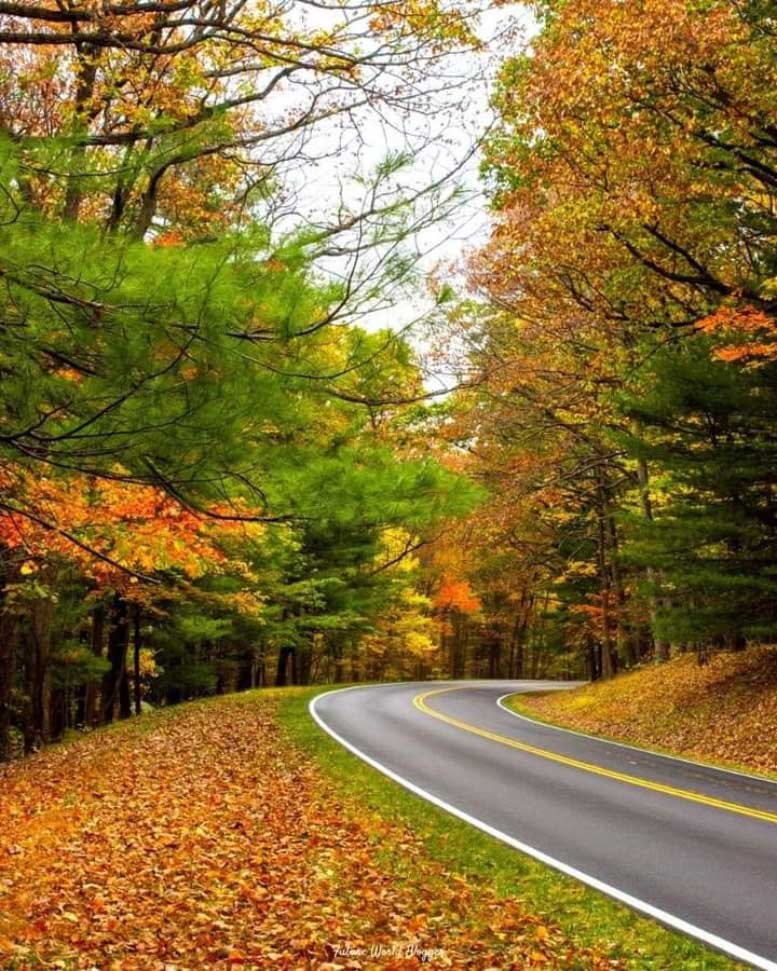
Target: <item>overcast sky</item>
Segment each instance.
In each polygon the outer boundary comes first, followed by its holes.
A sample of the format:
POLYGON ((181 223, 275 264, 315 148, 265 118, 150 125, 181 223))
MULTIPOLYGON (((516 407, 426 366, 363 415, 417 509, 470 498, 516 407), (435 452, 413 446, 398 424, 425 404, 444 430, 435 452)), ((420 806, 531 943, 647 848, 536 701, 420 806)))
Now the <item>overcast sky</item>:
MULTIPOLYGON (((357 211, 366 191, 355 176, 367 176, 389 153, 410 149, 414 161, 397 176, 397 184, 408 193, 461 166, 454 179, 468 198, 448 221, 423 230, 413 242, 420 255, 421 276, 432 272, 437 264, 455 262, 488 237, 489 218, 478 175, 479 157, 473 154, 461 165, 493 117, 489 107, 490 90, 500 63, 527 43, 534 31, 533 21, 525 6, 511 6, 487 10, 479 19, 478 34, 483 41, 482 53, 458 55, 437 66, 438 75, 420 79, 417 102, 432 106, 425 114, 400 116, 389 111, 372 112, 368 109, 359 114, 356 128, 323 125, 304 149, 307 155, 320 160, 301 165, 293 182, 294 210, 307 218, 320 212, 323 222, 341 207, 357 211)), ((400 331, 434 306, 431 298, 421 285, 414 294, 397 293, 389 305, 359 319, 358 324, 371 330, 387 327, 400 331)), ((413 339, 423 340, 420 328, 413 339)))

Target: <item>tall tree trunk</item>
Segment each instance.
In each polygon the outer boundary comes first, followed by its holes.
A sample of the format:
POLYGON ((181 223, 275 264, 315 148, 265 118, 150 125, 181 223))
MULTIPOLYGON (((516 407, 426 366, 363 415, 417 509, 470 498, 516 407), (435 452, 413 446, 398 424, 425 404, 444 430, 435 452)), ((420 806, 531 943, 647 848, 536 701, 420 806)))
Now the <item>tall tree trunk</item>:
POLYGON ((256 672, 255 687, 263 687, 267 686, 266 657, 266 651, 264 642, 261 642, 257 649, 256 672))
POLYGON ((352 683, 356 683, 360 680, 358 664, 358 652, 356 644, 352 640, 350 647, 350 679, 352 683))
POLYGON ((10 756, 10 736, 11 716, 10 703, 12 686, 14 674, 14 638, 8 636, 10 632, 10 625, 3 621, 0 625, 0 762, 7 760, 10 756))
MULTIPOLYGON (((449 642, 450 638, 446 628, 448 623, 447 611, 442 617, 440 623, 439 650, 441 658, 448 661, 448 671, 449 677, 453 677, 452 668, 453 657, 452 656, 452 649, 449 642)), ((369 680, 369 673, 366 678, 369 680)))
POLYGON ((139 604, 135 604, 133 622, 134 620, 133 639, 133 677, 134 699, 135 712, 136 716, 140 716, 142 709, 141 680, 141 669, 140 660, 142 643, 141 636, 141 608, 139 604))
POLYGON ((466 659, 466 616, 454 608, 452 615, 452 634, 450 644, 450 663, 451 677, 456 680, 465 677, 466 659))
MULTIPOLYGON (((17 651, 19 632, 18 618, 12 613, 4 609, 0 610, 0 762, 7 760, 11 754, 11 739, 10 735, 11 721, 11 699, 14 677, 15 660, 17 651)), ((8 575, 6 571, 3 579, 7 582, 8 575)))
POLYGON ((61 738, 68 726, 69 714, 69 688, 62 686, 51 689, 49 699, 49 740, 55 740, 61 738))
POLYGON ((288 673, 289 663, 294 652, 294 648, 288 645, 284 645, 279 648, 278 663, 276 677, 276 686, 286 686, 288 682, 288 673))
POLYGON ((492 679, 498 677, 500 670, 501 653, 502 645, 500 637, 496 635, 491 637, 488 643, 488 676, 492 679))
POLYGON ((602 618, 602 648, 601 677, 606 680, 612 678, 614 673, 613 656, 613 648, 611 628, 611 585, 609 568, 607 558, 606 525, 606 498, 601 483, 597 491, 597 552, 602 618))
POLYGON ((126 671, 126 657, 125 660, 125 670, 119 681, 119 715, 121 719, 127 719, 131 717, 132 713, 131 697, 130 693, 129 678, 126 671))
POLYGON ((25 751, 29 752, 37 749, 50 738, 50 671, 49 662, 51 627, 51 621, 53 613, 53 601, 40 599, 33 602, 30 609, 29 624, 29 640, 26 655, 26 693, 28 701, 25 722, 25 751))
POLYGON ((525 638, 533 605, 533 595, 529 595, 526 586, 522 590, 520 606, 516 615, 512 641, 514 645, 513 654, 514 659, 510 671, 510 677, 518 679, 522 679, 525 675, 525 638))
POLYGON ((638 653, 635 641, 635 633, 629 624, 625 589, 623 581, 619 557, 619 542, 617 528, 613 514, 612 509, 608 507, 607 522, 611 569, 614 598, 617 612, 616 621, 616 641, 618 656, 623 659, 627 658, 630 663, 636 663, 638 659, 638 653))
MULTIPOLYGON (((97 52, 89 45, 77 44, 76 48, 78 53, 79 78, 75 94, 75 121, 85 132, 90 118, 94 117, 94 112, 88 105, 92 98, 97 77, 97 52)), ((67 185, 62 216, 67 220, 77 220, 81 206, 85 174, 78 170, 84 170, 87 152, 84 145, 77 145, 71 152, 70 176, 67 185)))
MULTIPOLYGON (((90 727, 95 727, 100 721, 98 701, 99 691, 99 683, 95 680, 91 680, 85 685, 83 724, 90 727)), ((94 607, 91 616, 91 650, 93 655, 98 658, 102 658, 105 626, 105 610, 103 604, 99 604, 94 607)))
POLYGON ((343 645, 341 637, 335 634, 330 641, 331 649, 331 656, 334 663, 334 683, 340 684, 344 679, 345 661, 343 655, 343 645))
POLYGON ((538 622, 535 626, 535 635, 532 640, 532 646, 530 662, 530 677, 534 679, 538 678, 541 664, 543 660, 544 650, 546 642, 547 615, 549 604, 550 594, 546 591, 538 622))
MULTIPOLYGON (((298 651, 298 683, 302 685, 306 685, 310 684, 311 676, 312 658, 312 646, 307 646, 304 650, 298 651)), ((341 647, 339 662, 339 674, 340 680, 344 680, 343 676, 344 662, 342 649, 341 647)))
MULTIPOLYGON (((639 458, 637 466, 637 471, 641 506, 644 518, 650 522, 654 520, 649 484, 649 471, 647 461, 643 458, 639 458)), ((668 641, 655 637, 656 618, 658 609, 658 600, 652 591, 649 605, 655 655, 658 660, 665 661, 669 659, 670 653, 670 645, 668 641)), ((651 591, 655 590, 657 577, 653 568, 649 565, 646 569, 646 576, 651 591)))
POLYGON ((591 674, 591 680, 594 681, 600 680, 602 676, 602 645, 600 641, 595 641, 591 640, 589 644, 589 659, 591 674))
POLYGON ((104 722, 111 723, 114 718, 114 711, 117 699, 121 701, 122 709, 122 717, 128 717, 130 713, 129 707, 129 695, 126 684, 126 661, 129 642, 129 617, 127 601, 117 593, 114 598, 109 611, 108 652, 109 670, 105 673, 102 683, 102 712, 104 722))

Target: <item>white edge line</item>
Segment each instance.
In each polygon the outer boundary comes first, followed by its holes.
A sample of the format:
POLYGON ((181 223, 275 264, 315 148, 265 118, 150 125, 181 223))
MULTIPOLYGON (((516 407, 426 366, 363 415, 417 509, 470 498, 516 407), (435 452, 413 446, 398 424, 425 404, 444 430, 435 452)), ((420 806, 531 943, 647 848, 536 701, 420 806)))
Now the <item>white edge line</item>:
MULTIPOLYGON (((507 698, 522 694, 531 694, 534 689, 530 689, 508 692, 498 698, 496 703, 505 712, 534 726, 544 728, 592 740, 605 745, 610 745, 673 762, 678 762, 715 772, 737 776, 748 780, 777 786, 777 780, 762 775, 758 775, 715 765, 715 764, 655 751, 631 744, 617 741, 590 733, 570 729, 524 715, 508 707, 504 703, 507 698)), ((546 690, 541 688, 537 690, 546 690)))
MULTIPOLYGON (((316 702, 327 696, 366 687, 357 685, 325 692, 315 696, 308 704, 309 712, 319 727, 341 745, 364 762, 418 796, 506 844, 620 902, 655 919, 661 923, 692 937, 738 960, 744 961, 764 971, 777 971, 777 963, 760 956, 635 897, 552 857, 545 853, 520 841, 445 801, 411 782, 365 753, 340 735, 326 724, 316 710, 316 702)), ((392 686, 387 684, 371 687, 387 687, 392 686)))

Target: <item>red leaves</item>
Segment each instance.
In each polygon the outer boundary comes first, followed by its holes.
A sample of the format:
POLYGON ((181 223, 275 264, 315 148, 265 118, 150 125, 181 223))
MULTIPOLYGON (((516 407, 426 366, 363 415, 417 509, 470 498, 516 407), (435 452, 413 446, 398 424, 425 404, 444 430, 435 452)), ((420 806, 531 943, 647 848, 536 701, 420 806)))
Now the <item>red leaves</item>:
POLYGON ((481 603, 477 596, 472 592, 469 582, 465 579, 459 580, 449 575, 444 575, 439 590, 434 600, 434 607, 441 611, 452 610, 457 610, 463 613, 475 613, 480 609, 481 603))

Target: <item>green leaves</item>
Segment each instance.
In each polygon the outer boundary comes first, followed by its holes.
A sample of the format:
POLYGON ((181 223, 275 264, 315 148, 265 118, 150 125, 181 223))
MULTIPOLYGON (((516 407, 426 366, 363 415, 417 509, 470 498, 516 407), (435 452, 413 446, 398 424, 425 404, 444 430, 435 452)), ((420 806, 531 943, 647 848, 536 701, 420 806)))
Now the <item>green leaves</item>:
POLYGON ((627 413, 638 418, 641 431, 623 439, 626 449, 662 472, 662 479, 654 484, 654 518, 649 522, 633 516, 627 522, 631 538, 624 551, 627 562, 658 569, 652 592, 663 604, 654 617, 656 634, 674 642, 699 642, 736 637, 758 627, 771 627, 775 621, 773 605, 777 590, 777 561, 773 554, 777 525, 773 510, 772 479, 777 456, 774 445, 777 404, 777 370, 772 363, 756 370, 715 360, 715 342, 701 334, 655 355, 642 369, 639 386, 645 388, 644 394, 623 399, 627 413))

